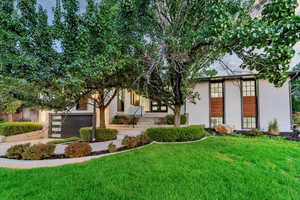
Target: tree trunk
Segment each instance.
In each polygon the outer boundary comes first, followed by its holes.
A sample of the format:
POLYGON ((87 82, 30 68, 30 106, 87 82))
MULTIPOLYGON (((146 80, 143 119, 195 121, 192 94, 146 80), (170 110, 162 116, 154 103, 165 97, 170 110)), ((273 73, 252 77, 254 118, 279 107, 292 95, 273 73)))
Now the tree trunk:
POLYGON ((99 107, 100 111, 100 128, 106 128, 105 117, 105 107, 103 106, 101 106, 99 107))
POLYGON ((13 114, 12 113, 8 113, 8 122, 13 122, 13 114))
POLYGON ((174 110, 175 115, 174 126, 176 127, 180 127, 181 123, 180 117, 181 118, 180 116, 181 112, 180 114, 181 109, 181 105, 175 105, 175 112, 174 110))

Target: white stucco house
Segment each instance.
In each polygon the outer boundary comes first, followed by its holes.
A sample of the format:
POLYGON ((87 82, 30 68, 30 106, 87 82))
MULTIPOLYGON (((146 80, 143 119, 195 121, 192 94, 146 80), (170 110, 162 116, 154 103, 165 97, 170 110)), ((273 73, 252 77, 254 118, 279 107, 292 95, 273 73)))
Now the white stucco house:
MULTIPOLYGON (((256 128, 265 131, 268 129, 268 125, 272 120, 277 120, 281 132, 292 132, 292 113, 290 91, 290 81, 287 81, 281 88, 276 88, 266 80, 258 79, 255 74, 238 75, 220 76, 208 78, 201 78, 193 89, 200 94, 200 99, 196 100, 196 104, 187 101, 182 110, 182 114, 186 114, 187 118, 187 124, 192 125, 203 124, 206 128, 213 127, 220 124, 226 124, 231 126, 238 130, 248 130, 256 128)), ((115 115, 135 115, 140 118, 140 122, 151 122, 151 120, 147 121, 147 119, 151 119, 163 117, 169 114, 173 114, 173 111, 166 106, 140 96, 133 91, 123 90, 114 98, 106 112, 106 122, 110 125, 115 115)), ((84 126, 91 126, 93 109, 91 100, 87 100, 78 104, 78 106, 67 113, 52 113, 48 111, 39 111, 39 121, 49 125, 49 137, 68 137, 78 134, 76 128, 84 126)), ((99 125, 99 116, 97 113, 97 124, 99 125)))

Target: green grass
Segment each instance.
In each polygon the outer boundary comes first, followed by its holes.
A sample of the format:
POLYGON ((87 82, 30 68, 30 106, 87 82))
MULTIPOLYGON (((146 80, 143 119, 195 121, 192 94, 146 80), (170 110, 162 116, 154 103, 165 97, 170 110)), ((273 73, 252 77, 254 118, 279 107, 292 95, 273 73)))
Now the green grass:
POLYGON ((81 140, 80 139, 79 137, 70 137, 68 138, 62 139, 50 141, 47 143, 54 144, 60 144, 69 142, 81 140))
POLYGON ((214 137, 200 142, 185 144, 157 144, 133 151, 93 160, 82 164, 69 165, 53 168, 46 168, 26 170, 20 170, 0 169, 0 200, 7 200, 100 200, 126 199, 130 200, 141 199, 162 200, 175 199, 200 200, 204 199, 217 200, 239 200, 243 199, 260 200, 266 199, 279 200, 300 199, 300 143, 265 138, 227 137, 214 137))

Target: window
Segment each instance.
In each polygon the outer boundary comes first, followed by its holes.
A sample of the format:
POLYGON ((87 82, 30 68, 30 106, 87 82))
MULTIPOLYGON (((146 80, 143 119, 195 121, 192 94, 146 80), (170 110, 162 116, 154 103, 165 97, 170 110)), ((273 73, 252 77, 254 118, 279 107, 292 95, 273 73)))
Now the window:
POLYGON ((124 112, 124 107, 125 95, 125 91, 123 90, 119 90, 117 96, 117 112, 124 112))
POLYGON ((130 98, 131 96, 130 101, 131 105, 138 106, 140 106, 140 94, 139 96, 136 92, 132 91, 130 93, 130 98))
POLYGON ((216 126, 220 125, 224 123, 224 99, 223 82, 211 82, 210 85, 210 125, 212 128, 216 126))
POLYGON ((88 98, 86 97, 83 98, 82 97, 76 107, 76 110, 83 111, 88 109, 88 98))
POLYGON ((223 117, 211 117, 211 127, 213 127, 223 124, 223 117))
POLYGON ((255 80, 243 80, 242 85, 242 103, 243 107, 242 124, 242 128, 245 129, 252 129, 257 128, 257 111, 256 88, 256 84, 255 80))
POLYGON ((151 112, 167 112, 168 110, 167 106, 159 102, 155 101, 151 101, 151 112))
POLYGON ((248 81, 243 81, 242 88, 243 86, 242 91, 243 89, 243 94, 244 98, 246 96, 256 96, 255 87, 255 81, 253 80, 246 80, 248 81))
POLYGON ((211 91, 211 96, 212 98, 223 97, 223 83, 221 82, 218 82, 214 83, 210 83, 211 91))
POLYGON ((256 117, 244 117, 243 120, 243 128, 246 129, 252 129, 256 128, 256 117))

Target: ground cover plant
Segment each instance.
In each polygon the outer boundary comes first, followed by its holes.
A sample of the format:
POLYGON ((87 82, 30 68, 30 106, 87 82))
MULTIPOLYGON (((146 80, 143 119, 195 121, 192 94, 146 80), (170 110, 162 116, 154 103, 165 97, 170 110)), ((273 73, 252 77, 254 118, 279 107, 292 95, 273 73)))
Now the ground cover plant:
POLYGON ((211 199, 234 200, 246 199, 259 200, 263 199, 282 200, 300 199, 299 181, 300 163, 300 143, 278 139, 269 139, 265 137, 221 137, 211 137, 204 141, 184 144, 154 144, 141 149, 93 160, 85 163, 51 168, 24 170, 0 169, 0 192, 1 200, 57 200, 80 200, 84 199, 95 200, 100 198, 106 200, 116 199, 125 200, 147 199, 156 200, 185 199, 194 200, 211 199))

